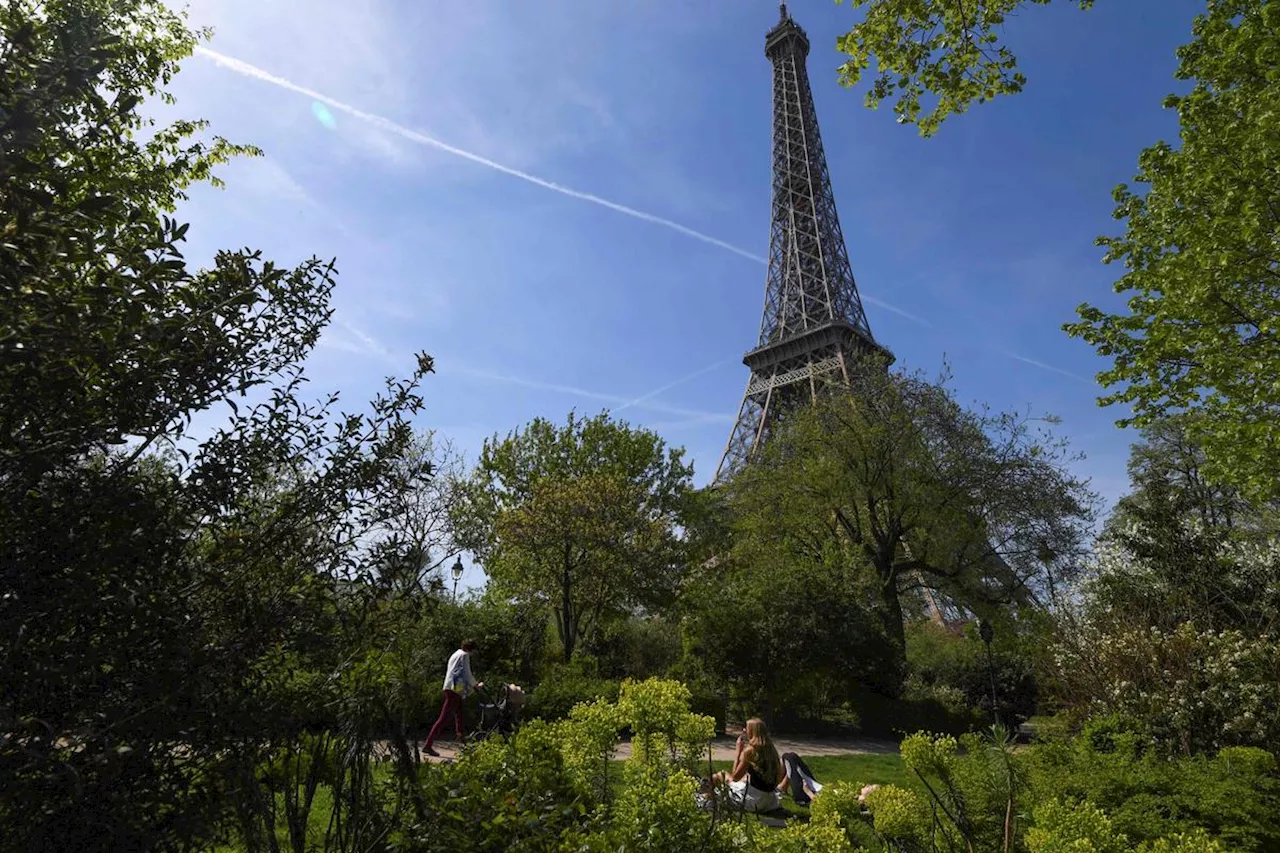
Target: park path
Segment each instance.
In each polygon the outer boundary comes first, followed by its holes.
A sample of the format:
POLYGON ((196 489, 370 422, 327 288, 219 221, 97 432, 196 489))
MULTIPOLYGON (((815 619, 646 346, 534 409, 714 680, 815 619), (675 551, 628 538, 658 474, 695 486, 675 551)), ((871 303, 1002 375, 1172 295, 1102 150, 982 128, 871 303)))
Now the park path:
MULTIPOLYGON (((794 752, 805 758, 862 754, 897 754, 898 744, 890 740, 850 737, 778 737, 774 741, 779 753, 794 752)), ((727 736, 714 739, 712 746, 712 759, 716 761, 732 761, 736 753, 736 737, 727 736)), ((456 745, 451 742, 438 742, 435 747, 440 754, 439 758, 422 757, 426 760, 433 761, 452 760, 456 755, 456 745)), ((615 759, 622 760, 631 757, 631 743, 625 740, 619 746, 615 754, 615 759)))

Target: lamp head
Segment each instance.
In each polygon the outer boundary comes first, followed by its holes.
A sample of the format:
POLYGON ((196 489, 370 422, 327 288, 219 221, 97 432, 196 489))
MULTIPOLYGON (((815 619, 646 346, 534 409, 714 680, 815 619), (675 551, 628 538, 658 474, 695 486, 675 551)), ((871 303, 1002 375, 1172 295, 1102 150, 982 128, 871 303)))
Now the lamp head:
POLYGON ((459 581, 464 572, 464 568, 459 556, 455 561, 451 569, 451 575, 454 581, 459 581))

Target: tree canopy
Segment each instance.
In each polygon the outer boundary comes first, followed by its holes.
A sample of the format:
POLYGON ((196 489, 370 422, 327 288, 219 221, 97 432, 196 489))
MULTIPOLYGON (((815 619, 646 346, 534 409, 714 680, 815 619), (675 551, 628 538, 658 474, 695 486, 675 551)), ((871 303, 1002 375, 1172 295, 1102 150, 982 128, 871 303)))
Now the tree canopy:
POLYGON ((679 522, 688 503, 692 468, 682 460, 683 450, 669 450, 654 432, 632 428, 603 414, 585 420, 572 414, 562 427, 540 418, 503 439, 486 440, 474 474, 460 490, 457 525, 461 543, 479 557, 495 592, 517 600, 541 602, 553 612, 566 661, 586 635, 628 608, 659 604, 674 594, 683 562, 679 522))
POLYGON ((1164 103, 1179 113, 1180 146, 1160 143, 1141 153, 1136 181, 1147 186, 1139 193, 1121 185, 1116 191, 1116 218, 1127 222, 1124 236, 1099 239, 1109 263, 1121 263, 1126 270, 1114 289, 1129 296, 1127 313, 1112 314, 1086 303, 1079 310, 1081 321, 1065 327, 1114 361, 1098 379, 1116 390, 1100 402, 1132 406, 1133 414, 1120 423, 1147 426, 1174 414, 1203 451, 1206 473, 1260 500, 1280 495, 1280 312, 1280 60, 1280 9, 1259 0, 1214 0, 1194 24, 1194 41, 1179 50, 1178 78, 1195 82, 1190 94, 1170 97, 1164 103))
MULTIPOLYGON (((1026 79, 1017 69, 1017 57, 1001 40, 999 31, 1007 18, 1026 6, 1048 4, 1052 0, 863 0, 849 0, 854 9, 866 9, 865 18, 838 40, 838 49, 850 57, 839 69, 841 82, 847 86, 857 85, 874 60, 877 75, 866 95, 866 106, 873 108, 897 94, 894 111, 900 123, 917 125, 922 136, 932 136, 949 116, 966 112, 971 105, 1021 91, 1026 79), (931 93, 937 101, 924 115, 921 99, 931 93)), ((1094 0, 1070 0, 1087 10, 1094 0)))
MULTIPOLYGON (((1145 427, 1176 414, 1203 451, 1206 472, 1261 501, 1280 494, 1280 315, 1280 211, 1280 169, 1280 10, 1265 0, 1206 0, 1206 11, 1192 22, 1192 40, 1178 50, 1177 80, 1190 82, 1190 93, 1166 97, 1164 107, 1178 111, 1178 144, 1159 142, 1139 154, 1135 189, 1123 184, 1114 191, 1116 219, 1125 222, 1125 234, 1098 238, 1107 262, 1125 267, 1114 289, 1128 296, 1127 312, 1115 312, 1086 303, 1078 309, 1080 320, 1064 327, 1113 361, 1097 378, 1110 392, 1098 402, 1132 408, 1118 424, 1145 427)), ((895 95, 898 119, 931 136, 947 118, 993 97, 1019 92, 1025 81, 997 30, 1009 15, 1050 0, 851 0, 867 14, 838 43, 850 59, 839 69, 843 83, 855 85, 874 59, 879 71, 866 96, 869 107, 895 95), (927 94, 937 97, 931 110, 921 105, 927 94)))
POLYGON ((901 645, 904 597, 923 584, 972 609, 1044 598, 1075 569, 1085 549, 1095 500, 1087 485, 1067 469, 1064 448, 1047 434, 1032 430, 1025 415, 964 410, 943 383, 887 370, 869 361, 857 367, 851 395, 836 395, 794 413, 766 447, 763 459, 734 479, 729 490, 739 532, 736 547, 745 552, 775 551, 801 561, 865 569, 870 600, 881 612, 886 631, 901 645))
MULTIPOLYGON (((195 849, 212 843, 228 813, 222 793, 252 779, 274 739, 323 707, 322 689, 344 685, 346 707, 359 705, 362 669, 350 666, 378 608, 365 606, 385 557, 403 546, 382 524, 396 494, 419 483, 428 471, 393 469, 412 434, 406 419, 422 405, 416 388, 429 359, 357 414, 335 413, 336 395, 313 403, 302 397, 302 364, 328 320, 335 268, 319 259, 280 269, 250 249, 219 252, 208 269, 191 269, 180 251, 188 227, 167 215, 192 182, 209 180, 218 162, 253 150, 218 140, 198 143, 199 121, 156 127, 138 111, 144 98, 157 96, 200 37, 158 0, 57 0, 0 6, 0 537, 0 816, 5 850, 195 849), (226 402, 227 421, 210 436, 191 434, 192 417, 226 402), (244 406, 243 394, 256 386, 263 402, 244 406), (319 677, 299 675, 304 660, 319 677), (338 617, 345 590, 352 604, 338 617)), ((244 813, 243 836, 256 840, 253 821, 244 813)))

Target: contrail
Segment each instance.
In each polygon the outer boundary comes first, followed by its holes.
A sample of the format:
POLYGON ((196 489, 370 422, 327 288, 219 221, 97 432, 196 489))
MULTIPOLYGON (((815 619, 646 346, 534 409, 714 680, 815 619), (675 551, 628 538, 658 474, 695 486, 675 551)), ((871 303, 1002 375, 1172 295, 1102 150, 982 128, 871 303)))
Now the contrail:
POLYGON ((1039 361, 1004 350, 994 350, 994 351, 1009 358, 1046 370, 1066 376, 1091 386, 1095 384, 1092 380, 1088 379, 1070 371, 1039 361))
POLYGON ((630 407, 640 405, 667 391, 732 362, 738 359, 727 358, 664 385, 654 390, 622 404, 612 412, 616 413, 630 407))
MULTIPOLYGON (((265 82, 312 99, 334 109, 360 119, 391 133, 419 144, 425 145, 569 197, 595 204, 639 220, 662 226, 694 239, 723 249, 760 264, 767 265, 767 259, 759 255, 671 220, 587 193, 502 164, 485 157, 449 144, 285 79, 244 61, 197 45, 195 53, 232 72, 265 82)), ((884 301, 862 294, 865 301, 927 327, 932 326, 930 322, 884 301)))
POLYGON ((926 327, 932 328, 933 324, 929 321, 886 302, 865 294, 860 294, 862 301, 869 303, 888 311, 896 314, 926 327))
POLYGON ((307 97, 408 140, 431 147, 561 194, 601 206, 640 220, 656 224, 762 264, 768 263, 763 257, 673 221, 559 184, 505 165, 449 144, 386 119, 287 80, 241 60, 217 52, 198 45, 194 52, 222 67, 241 75, 256 79, 307 97))
POLYGON ((487 380, 506 383, 528 388, 567 394, 608 403, 633 405, 654 411, 686 418, 705 420, 709 422, 732 422, 733 416, 723 413, 714 413, 681 408, 644 400, 638 403, 621 396, 596 392, 572 386, 526 379, 519 377, 463 367, 443 368, 440 373, 454 373, 487 380))
MULTIPOLYGON (((233 72, 304 96, 413 142, 425 145, 569 197, 601 206, 636 219, 658 225, 766 266, 767 259, 732 244, 665 218, 617 203, 519 170, 457 147, 278 76, 244 61, 220 53, 203 46, 196 46, 194 52, 233 72)), ((872 296, 861 294, 864 301, 927 327, 933 327, 929 321, 872 296)), ((1008 357, 1091 384, 1089 380, 1065 370, 1008 352, 1003 352, 1008 357)), ((623 407, 639 405, 636 400, 595 395, 601 399, 622 403, 623 407)), ((670 410, 674 414, 684 414, 697 417, 706 413, 670 410)), ((639 399, 644 401, 661 392, 654 392, 639 399)), ((578 393, 581 389, 560 388, 570 393, 578 393)), ((697 373, 672 384, 679 384, 701 373, 697 373)), ((583 392, 582 396, 594 396, 589 392, 583 392)))

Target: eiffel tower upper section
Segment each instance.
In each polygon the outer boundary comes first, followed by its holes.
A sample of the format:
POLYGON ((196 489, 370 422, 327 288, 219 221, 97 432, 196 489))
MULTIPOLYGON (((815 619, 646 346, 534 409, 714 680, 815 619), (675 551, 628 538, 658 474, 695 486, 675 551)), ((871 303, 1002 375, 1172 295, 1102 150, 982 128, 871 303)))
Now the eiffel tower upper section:
POLYGON ((833 384, 848 387, 851 360, 871 353, 890 361, 893 356, 873 338, 852 272, 838 218, 805 64, 810 44, 804 31, 789 15, 783 3, 779 23, 766 35, 765 52, 773 66, 772 217, 763 317, 757 346, 743 358, 751 373, 740 412, 715 478, 717 482, 727 479, 755 456, 776 420, 797 403, 814 399, 823 388, 833 384))

